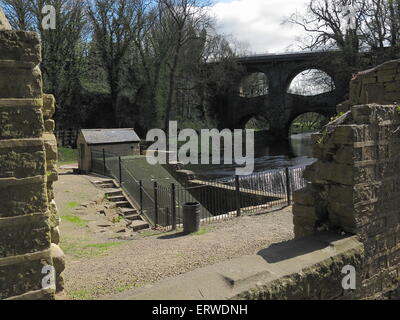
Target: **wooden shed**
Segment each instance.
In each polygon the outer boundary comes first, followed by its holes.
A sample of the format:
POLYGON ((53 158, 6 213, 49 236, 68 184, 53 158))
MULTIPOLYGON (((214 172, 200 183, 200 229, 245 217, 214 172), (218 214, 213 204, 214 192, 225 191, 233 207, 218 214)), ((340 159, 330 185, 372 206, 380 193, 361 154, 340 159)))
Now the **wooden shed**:
POLYGON ((80 172, 87 173, 92 171, 92 152, 103 152, 103 150, 108 153, 112 153, 121 156, 127 156, 140 155, 140 139, 132 127, 125 129, 82 129, 78 135, 77 144, 79 156, 78 158, 79 168, 80 172))

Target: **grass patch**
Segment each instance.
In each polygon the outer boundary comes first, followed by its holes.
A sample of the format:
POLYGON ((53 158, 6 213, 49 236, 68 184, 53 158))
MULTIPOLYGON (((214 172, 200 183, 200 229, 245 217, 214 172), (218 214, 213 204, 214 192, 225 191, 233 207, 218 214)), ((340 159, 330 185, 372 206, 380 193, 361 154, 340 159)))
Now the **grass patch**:
POLYGON ((134 288, 136 288, 139 286, 136 284, 133 284, 129 285, 124 285, 116 288, 115 291, 118 293, 122 293, 126 291, 130 290, 134 288))
POLYGON ((62 241, 61 246, 66 255, 70 255, 76 258, 91 258, 106 255, 111 248, 119 246, 123 244, 123 242, 100 243, 94 244, 85 244, 67 241, 67 242, 62 241))
POLYGON ((71 209, 73 209, 78 207, 81 205, 77 202, 73 201, 74 202, 68 202, 66 206, 71 209))
POLYGON ((191 234, 189 235, 198 236, 204 235, 210 233, 213 229, 209 227, 204 227, 206 228, 202 228, 197 232, 191 234))
POLYGON ((59 147, 58 150, 59 160, 59 164, 64 165, 77 163, 78 161, 78 151, 74 149, 63 147, 59 147))
POLYGON ((60 217, 62 218, 61 219, 68 222, 75 224, 81 227, 86 227, 89 221, 88 220, 84 220, 77 216, 73 215, 64 215, 60 217))
POLYGON ((122 242, 113 242, 111 243, 90 244, 86 245, 85 244, 84 248, 89 248, 104 249, 108 249, 112 247, 118 246, 122 244, 122 242))
POLYGON ((68 294, 69 297, 74 300, 91 300, 93 299, 93 295, 91 291, 86 289, 79 289, 81 290, 76 290, 69 293, 68 294))

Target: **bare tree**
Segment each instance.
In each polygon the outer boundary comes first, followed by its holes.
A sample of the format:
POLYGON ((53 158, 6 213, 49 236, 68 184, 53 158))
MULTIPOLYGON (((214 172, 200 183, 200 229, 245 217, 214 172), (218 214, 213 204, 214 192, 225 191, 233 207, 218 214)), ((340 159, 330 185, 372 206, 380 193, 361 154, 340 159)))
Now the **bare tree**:
POLYGON ((117 103, 122 87, 121 77, 124 60, 135 36, 135 32, 143 20, 142 18, 144 14, 141 0, 96 0, 88 7, 88 15, 93 28, 93 39, 100 55, 103 67, 107 75, 107 81, 109 86, 115 123, 118 127, 118 118, 117 103))
POLYGON ((164 34, 171 46, 169 51, 170 53, 170 58, 167 62, 169 77, 168 83, 169 85, 165 110, 164 129, 168 131, 171 112, 172 111, 174 95, 176 87, 176 78, 179 66, 179 60, 183 49, 191 41, 199 38, 201 32, 209 26, 211 20, 205 9, 206 3, 200 0, 159 0, 161 22, 164 34))
POLYGON ((1 0, 0 3, 1 6, 4 10, 13 28, 19 30, 31 30, 33 27, 33 20, 30 1, 22 0, 1 0))

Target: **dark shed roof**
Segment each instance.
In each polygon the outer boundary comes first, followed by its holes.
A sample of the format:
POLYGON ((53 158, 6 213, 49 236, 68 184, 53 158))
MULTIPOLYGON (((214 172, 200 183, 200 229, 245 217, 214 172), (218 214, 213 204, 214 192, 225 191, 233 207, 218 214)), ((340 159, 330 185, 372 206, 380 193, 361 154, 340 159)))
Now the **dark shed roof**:
POLYGON ((82 129, 81 132, 87 144, 91 145, 100 144, 112 144, 134 142, 140 142, 141 140, 132 128, 126 129, 82 129))

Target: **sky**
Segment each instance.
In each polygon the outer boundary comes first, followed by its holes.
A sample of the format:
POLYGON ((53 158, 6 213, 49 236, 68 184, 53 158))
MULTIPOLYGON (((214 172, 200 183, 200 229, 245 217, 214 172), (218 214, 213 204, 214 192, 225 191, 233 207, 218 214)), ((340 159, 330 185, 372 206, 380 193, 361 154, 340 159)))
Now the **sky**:
POLYGON ((282 25, 283 21, 297 11, 304 12, 304 11, 309 0, 214 0, 211 10, 212 15, 216 18, 218 32, 233 38, 244 44, 247 49, 252 53, 260 54, 267 53, 278 53, 290 50, 293 51, 299 50, 298 43, 296 40, 299 36, 305 35, 301 27, 289 24, 282 25))

